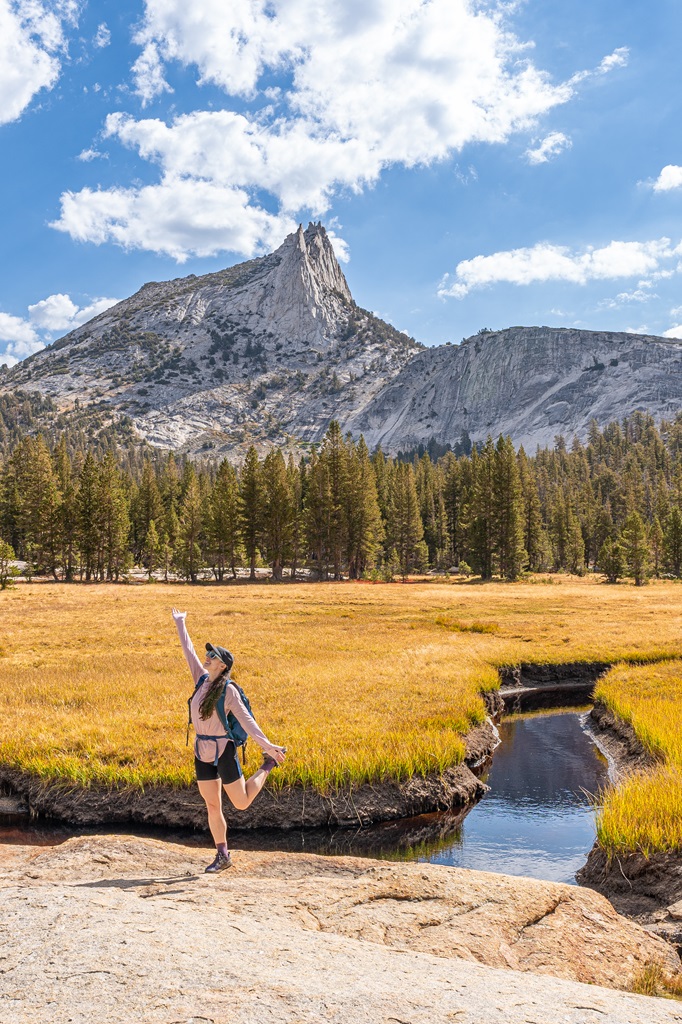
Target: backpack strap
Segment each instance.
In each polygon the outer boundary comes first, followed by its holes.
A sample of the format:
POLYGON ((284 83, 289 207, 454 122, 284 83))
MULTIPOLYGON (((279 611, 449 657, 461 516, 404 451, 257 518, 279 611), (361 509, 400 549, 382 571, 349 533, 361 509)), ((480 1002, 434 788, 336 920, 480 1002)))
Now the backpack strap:
POLYGON ((242 690, 233 681, 228 678, 221 694, 216 704, 216 710, 229 737, 235 745, 236 754, 240 745, 242 748, 242 763, 246 764, 246 750, 247 738, 243 729, 231 713, 226 713, 225 708, 225 700, 228 685, 232 684, 237 690, 242 698, 245 696, 242 690), (239 727, 239 735, 235 736, 230 719, 239 727))
POLYGON ((194 689, 187 702, 188 706, 188 719, 186 737, 186 746, 189 746, 189 732, 192 724, 191 713, 191 707, 192 701, 196 693, 207 677, 207 674, 203 673, 199 678, 195 685, 194 689))

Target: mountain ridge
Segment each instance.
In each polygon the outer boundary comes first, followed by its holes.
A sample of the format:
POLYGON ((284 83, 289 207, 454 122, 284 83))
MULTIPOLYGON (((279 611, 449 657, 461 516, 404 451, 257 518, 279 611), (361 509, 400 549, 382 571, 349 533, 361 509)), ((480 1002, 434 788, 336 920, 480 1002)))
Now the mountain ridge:
POLYGON ((355 304, 325 228, 319 222, 290 234, 275 252, 213 273, 144 284, 138 291, 0 376, 0 393, 32 390, 50 399, 59 414, 97 412, 97 422, 131 422, 140 438, 156 446, 197 453, 240 455, 251 442, 261 449, 274 445, 304 449, 320 440, 332 418, 357 437, 362 432, 370 448, 380 444, 388 451, 406 450, 431 441, 453 445, 466 433, 473 441, 504 432, 529 449, 553 442, 555 434, 584 437, 593 418, 601 425, 638 409, 659 418, 674 416, 682 406, 682 343, 654 336, 548 327, 517 327, 481 332, 458 345, 424 346, 355 304))

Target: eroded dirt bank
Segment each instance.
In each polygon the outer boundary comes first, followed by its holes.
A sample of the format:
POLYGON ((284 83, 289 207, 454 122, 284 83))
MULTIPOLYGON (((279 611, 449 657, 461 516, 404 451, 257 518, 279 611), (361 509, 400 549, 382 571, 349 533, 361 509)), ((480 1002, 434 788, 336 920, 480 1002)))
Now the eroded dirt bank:
MULTIPOLYGON (((435 811, 456 811, 473 805, 487 789, 470 768, 492 753, 497 740, 491 723, 484 723, 468 733, 466 762, 439 775, 412 778, 402 783, 384 782, 344 789, 325 796, 308 789, 293 787, 278 791, 266 789, 247 811, 230 810, 230 825, 236 829, 358 826, 411 817, 435 811)), ((205 806, 194 785, 184 790, 160 786, 140 788, 67 787, 59 784, 47 783, 15 770, 0 767, 0 787, 15 794, 29 806, 32 812, 78 826, 126 823, 206 829, 205 806)))
POLYGON ((559 884, 423 864, 398 864, 346 857, 329 858, 298 854, 233 852, 235 867, 217 877, 202 874, 209 851, 130 836, 77 837, 53 848, 0 847, 0 883, 3 911, 0 921, 0 1019, 6 1024, 30 1021, 115 1024, 141 1019, 150 1024, 197 1020, 223 1024, 233 1020, 323 1022, 343 1024, 455 1020, 464 1024, 671 1024, 682 1020, 678 1004, 621 992, 650 962, 675 975, 680 964, 670 946, 623 918, 597 893, 559 884))
MULTIPOLYGON (((585 865, 576 875, 579 883, 606 896, 620 913, 646 926, 649 930, 671 942, 682 954, 682 856, 678 853, 659 853, 647 858, 640 853, 608 857, 605 851, 595 842, 585 865)), ((599 740, 614 764, 617 778, 630 771, 644 769, 653 765, 655 760, 638 739, 632 727, 618 718, 600 702, 596 702, 591 713, 599 740)))

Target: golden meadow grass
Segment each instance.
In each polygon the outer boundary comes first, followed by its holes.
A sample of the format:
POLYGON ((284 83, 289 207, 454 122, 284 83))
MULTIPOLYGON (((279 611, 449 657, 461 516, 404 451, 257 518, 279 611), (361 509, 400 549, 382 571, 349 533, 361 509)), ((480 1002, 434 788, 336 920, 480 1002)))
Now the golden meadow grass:
MULTIPOLYGON (((249 695, 257 718, 271 739, 289 748, 285 767, 271 776, 271 785, 301 783, 323 790, 348 783, 425 774, 459 762, 463 755, 462 735, 485 715, 480 690, 498 685, 497 666, 522 662, 549 663, 659 659, 682 655, 679 617, 682 610, 682 587, 668 581, 645 588, 603 586, 592 580, 557 577, 555 586, 457 583, 270 585, 232 587, 31 585, 0 593, 0 762, 67 783, 187 784, 193 779, 191 751, 185 748, 186 698, 192 686, 169 613, 174 604, 188 611, 188 628, 199 651, 206 639, 228 646, 236 655, 235 676, 249 695)), ((250 743, 250 766, 259 764, 259 753, 250 743)))
POLYGON ((643 851, 647 856, 654 851, 682 850, 682 689, 682 661, 674 660, 658 664, 639 666, 617 665, 599 683, 595 694, 622 719, 631 724, 641 743, 661 763, 648 771, 634 774, 617 787, 606 792, 598 817, 597 828, 600 844, 610 853, 643 851))

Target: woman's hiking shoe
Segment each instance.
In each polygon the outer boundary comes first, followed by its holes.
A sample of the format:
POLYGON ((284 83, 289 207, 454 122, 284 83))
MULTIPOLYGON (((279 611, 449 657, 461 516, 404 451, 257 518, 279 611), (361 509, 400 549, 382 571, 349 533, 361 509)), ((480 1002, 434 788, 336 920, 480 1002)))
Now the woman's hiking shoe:
POLYGON ((215 860, 205 869, 205 873, 216 873, 226 869, 232 866, 232 863, 229 851, 226 857, 220 850, 216 856, 215 860))
POLYGON ((264 755, 263 761, 260 769, 268 772, 279 766, 279 764, 271 755, 265 754, 264 755))

